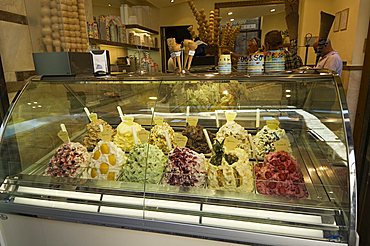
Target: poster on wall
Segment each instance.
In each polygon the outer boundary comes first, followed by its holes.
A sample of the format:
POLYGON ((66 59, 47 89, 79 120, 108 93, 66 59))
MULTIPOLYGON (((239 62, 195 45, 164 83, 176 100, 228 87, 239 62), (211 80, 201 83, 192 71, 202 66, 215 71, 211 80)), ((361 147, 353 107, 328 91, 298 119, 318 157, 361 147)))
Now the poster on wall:
POLYGON ((334 31, 334 32, 338 32, 340 29, 340 24, 341 12, 337 12, 335 16, 335 19, 333 27, 334 31))
POLYGON ((340 20, 340 30, 342 31, 347 29, 348 20, 349 14, 349 8, 346 9, 340 12, 341 13, 340 20))

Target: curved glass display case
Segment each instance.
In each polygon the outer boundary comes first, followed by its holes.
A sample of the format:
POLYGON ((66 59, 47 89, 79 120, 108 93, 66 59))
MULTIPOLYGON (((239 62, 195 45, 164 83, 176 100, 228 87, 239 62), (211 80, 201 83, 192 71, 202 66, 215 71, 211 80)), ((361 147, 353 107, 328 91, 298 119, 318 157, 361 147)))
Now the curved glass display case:
POLYGON ((213 74, 191 75, 183 77, 163 76, 146 78, 142 77, 76 78, 31 79, 16 100, 1 128, 0 160, 2 181, 0 211, 6 214, 19 214, 51 219, 125 228, 240 243, 279 245, 353 245, 356 241, 356 189, 355 166, 348 112, 339 77, 322 71, 314 74, 283 74, 248 76, 221 76, 213 74))

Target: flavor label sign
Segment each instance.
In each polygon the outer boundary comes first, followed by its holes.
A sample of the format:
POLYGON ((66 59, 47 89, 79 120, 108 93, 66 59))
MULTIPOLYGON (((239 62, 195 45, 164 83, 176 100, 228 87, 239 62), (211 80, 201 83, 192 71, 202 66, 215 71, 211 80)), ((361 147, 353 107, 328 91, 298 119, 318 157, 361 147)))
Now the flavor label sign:
POLYGON ((236 112, 232 112, 228 111, 226 112, 225 113, 225 117, 227 121, 227 122, 231 122, 234 121, 237 115, 237 114, 236 112))
POLYGON ((267 125, 270 129, 274 130, 278 129, 278 128, 280 124, 280 122, 278 120, 274 119, 270 120, 267 120, 266 123, 267 125))
POLYGON ((175 133, 174 136, 174 142, 176 146, 181 147, 185 147, 187 143, 188 139, 187 137, 182 135, 183 134, 177 133, 175 133))
POLYGON ((70 142, 70 139, 67 131, 61 131, 63 130, 59 131, 57 135, 63 142, 63 143, 67 143, 70 142))
POLYGON ((159 125, 163 124, 164 120, 164 118, 159 116, 155 116, 153 120, 155 121, 153 122, 157 125, 159 125))
POLYGON ((190 116, 188 116, 187 119, 187 123, 191 126, 196 126, 198 123, 198 117, 190 116))
POLYGON ((277 152, 280 151, 282 151, 289 152, 290 148, 290 144, 288 140, 284 138, 282 139, 281 139, 275 142, 274 145, 277 152))
POLYGON ((139 131, 137 134, 138 138, 140 139, 141 143, 147 143, 149 139, 150 132, 144 129, 144 130, 139 131))
POLYGON ((232 136, 228 136, 230 137, 225 138, 224 146, 229 150, 234 150, 238 146, 240 142, 234 137, 232 136))

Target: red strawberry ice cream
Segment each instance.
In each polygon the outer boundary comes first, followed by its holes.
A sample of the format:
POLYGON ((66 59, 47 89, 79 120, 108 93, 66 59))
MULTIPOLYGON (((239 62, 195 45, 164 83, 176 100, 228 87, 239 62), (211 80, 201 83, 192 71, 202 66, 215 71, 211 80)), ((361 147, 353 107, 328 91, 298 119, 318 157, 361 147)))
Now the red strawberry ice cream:
POLYGON ((256 184, 257 191, 261 194, 283 196, 293 198, 308 198, 308 193, 304 181, 303 176, 295 159, 293 159, 287 152, 281 151, 279 152, 273 152, 267 155, 264 160, 264 163, 260 163, 255 166, 256 184))

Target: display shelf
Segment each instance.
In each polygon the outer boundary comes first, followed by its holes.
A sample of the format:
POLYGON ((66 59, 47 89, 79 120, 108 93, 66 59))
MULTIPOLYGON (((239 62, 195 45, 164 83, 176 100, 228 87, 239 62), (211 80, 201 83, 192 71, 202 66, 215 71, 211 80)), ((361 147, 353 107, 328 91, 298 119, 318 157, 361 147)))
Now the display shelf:
POLYGON ((89 42, 90 44, 99 45, 99 44, 113 46, 117 47, 121 47, 129 49, 141 49, 155 51, 159 51, 159 48, 150 47, 138 45, 123 43, 110 41, 104 40, 99 39, 89 38, 89 42))
MULTIPOLYGON (((63 220, 100 226, 121 228, 247 244, 296 246, 300 245, 337 246, 354 245, 356 216, 356 185, 350 190, 350 183, 355 184, 355 167, 349 124, 343 94, 335 93, 342 89, 339 77, 319 71, 315 74, 299 74, 291 73, 249 76, 245 75, 217 76, 213 74, 193 74, 180 77, 172 75, 144 76, 80 77, 67 81, 63 78, 31 80, 22 92, 11 109, 10 115, 0 133, 0 162, 3 171, 0 175, 2 179, 0 209, 4 213, 47 218, 51 221, 63 220), (81 162, 81 171, 70 177, 52 177, 47 170, 55 167, 56 159, 52 159, 62 143, 57 137, 62 122, 68 130, 71 142, 84 143, 92 124, 84 112, 84 107, 95 113, 121 135, 122 129, 135 129, 126 122, 119 127, 122 121, 116 109, 119 104, 125 115, 146 130, 142 132, 140 141, 152 141, 147 135, 156 136, 158 121, 153 122, 154 116, 168 124, 175 137, 185 133, 192 139, 185 131, 188 116, 196 117, 200 126, 212 135, 222 135, 228 125, 239 129, 232 134, 239 136, 247 134, 253 151, 247 145, 245 150, 227 144, 220 165, 213 164, 208 150, 199 150, 199 155, 179 147, 169 153, 162 153, 159 144, 154 152, 153 148, 161 139, 152 140, 153 147, 138 146, 139 151, 126 148, 121 156, 115 154, 116 149, 109 143, 105 149, 98 144, 98 149, 85 153, 93 158, 90 163, 81 162), (92 170, 99 170, 102 175, 108 161, 122 167, 122 173, 116 173, 112 168, 113 178, 94 177, 92 170), (185 163, 184 170, 199 174, 191 178, 191 186, 181 182, 189 175, 173 168, 173 163, 185 163), (28 108, 36 101, 43 106, 32 111, 28 108), (193 167, 193 161, 197 158, 204 160, 195 163, 208 169, 193 167), (287 141, 284 148, 284 141, 270 140, 272 134, 287 141), (135 179, 131 179, 126 170, 136 170, 135 179), (286 150, 286 153, 261 155, 261 146, 266 154, 286 150), (154 181, 148 181, 153 174, 160 178, 154 181), (125 164, 121 162, 123 154, 128 158, 125 164), (235 116, 235 122, 230 122, 230 116, 235 116), (273 180, 271 172, 278 174, 273 180), (97 152, 100 156, 94 159, 97 152), (225 159, 231 157, 239 159, 225 159)), ((116 42, 93 40, 110 46, 116 42)), ((134 135, 125 140, 127 142, 135 139, 134 135)), ((196 147, 192 142, 189 147, 196 147)), ((195 141, 205 142, 199 138, 195 141)), ((117 43, 123 47, 128 45, 117 43)))
POLYGON ((135 29, 135 31, 140 32, 149 32, 150 34, 157 35, 159 34, 159 32, 153 29, 146 27, 136 24, 132 24, 128 25, 125 25, 126 29, 135 29))

